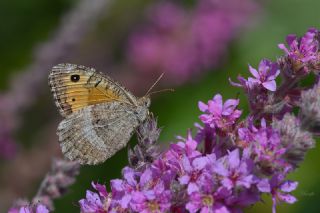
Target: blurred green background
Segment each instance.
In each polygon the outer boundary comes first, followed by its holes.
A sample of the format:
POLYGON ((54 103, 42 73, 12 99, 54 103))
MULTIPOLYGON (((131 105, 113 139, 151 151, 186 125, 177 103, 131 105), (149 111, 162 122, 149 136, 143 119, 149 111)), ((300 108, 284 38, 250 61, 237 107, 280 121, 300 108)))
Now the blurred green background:
MULTIPOLYGON (((310 27, 320 27, 320 2, 315 0, 285 0, 279 1, 272 0, 268 1, 260 1, 261 8, 255 18, 253 27, 243 29, 241 35, 229 46, 228 57, 225 64, 214 70, 208 70, 199 80, 175 87, 175 93, 163 93, 153 96, 151 110, 158 118, 159 124, 163 129, 160 139, 161 143, 166 143, 174 140, 177 135, 185 136, 187 129, 192 127, 194 123, 198 121, 199 111, 196 106, 199 100, 206 101, 217 93, 221 93, 225 99, 234 97, 240 92, 241 104, 244 114, 248 112, 245 96, 238 89, 230 86, 228 82, 229 76, 234 80, 239 73, 247 77, 247 64, 249 63, 255 67, 262 58, 275 59, 283 53, 277 48, 277 44, 285 42, 285 35, 292 33, 301 35, 310 27)), ((32 60, 32 52, 36 45, 46 40, 58 25, 62 15, 73 7, 76 1, 72 0, 58 0, 54 1, 42 0, 24 0, 6 1, 2 0, 0 4, 0 89, 4 91, 8 88, 10 77, 29 64, 32 60)), ((300 200, 292 205, 282 205, 278 208, 278 212, 319 212, 320 188, 320 148, 318 146, 309 152, 303 164, 290 178, 299 181, 299 187, 293 194, 300 200)), ((120 177, 121 168, 127 164, 126 148, 102 165, 96 166, 86 166, 82 168, 76 183, 71 188, 68 194, 55 202, 56 212, 79 212, 77 201, 85 196, 86 189, 90 189, 91 180, 107 184, 110 179, 120 177)), ((112 4, 108 14, 97 25, 96 33, 85 38, 82 50, 88 46, 92 40, 115 40, 119 43, 127 31, 139 19, 144 7, 150 2, 141 0, 136 1, 118 0, 112 4)), ((25 113, 24 121, 16 136, 25 149, 47 141, 38 141, 40 134, 35 134, 48 118, 56 120, 56 124, 61 119, 55 109, 48 88, 43 88, 46 92, 35 105, 25 113), (46 117, 38 118, 39 112, 45 113, 50 111, 46 117)), ((271 212, 270 197, 266 197, 263 202, 245 211, 247 212, 271 212)), ((40 176, 37 182, 32 183, 28 192, 19 192, 24 196, 30 198, 35 194, 41 178, 40 176)), ((5 167, 6 162, 2 162, 0 169, 5 167)))

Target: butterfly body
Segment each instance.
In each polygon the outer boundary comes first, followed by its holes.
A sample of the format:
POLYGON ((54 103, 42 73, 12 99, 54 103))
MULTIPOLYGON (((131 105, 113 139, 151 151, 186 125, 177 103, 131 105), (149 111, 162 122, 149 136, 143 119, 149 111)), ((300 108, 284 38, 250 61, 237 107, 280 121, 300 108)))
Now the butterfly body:
POLYGON ((96 164, 101 163, 113 155, 127 144, 134 131, 148 116, 150 101, 149 97, 137 98, 122 86, 107 76, 96 72, 94 69, 72 64, 59 64, 53 68, 49 76, 49 83, 57 106, 61 114, 65 119, 59 124, 57 132, 61 148, 65 156, 71 160, 77 160, 83 164, 96 164))

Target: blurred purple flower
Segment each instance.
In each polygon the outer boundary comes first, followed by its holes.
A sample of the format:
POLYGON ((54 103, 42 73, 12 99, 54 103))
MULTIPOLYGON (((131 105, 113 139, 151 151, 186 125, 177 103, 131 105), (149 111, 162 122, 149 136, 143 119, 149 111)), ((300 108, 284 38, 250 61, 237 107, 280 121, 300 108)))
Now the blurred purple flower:
POLYGON ((17 150, 17 145, 13 139, 13 131, 16 125, 16 120, 12 115, 12 111, 13 109, 5 98, 0 94, 0 118, 1 122, 0 127, 0 145, 1 149, 0 150, 0 158, 9 159, 11 158, 16 154, 17 150))
POLYGON ((182 83, 203 70, 215 67, 220 64, 222 59, 226 52, 227 47, 230 42, 236 35, 241 26, 245 25, 248 19, 256 9, 255 2, 248 0, 243 0, 239 1, 229 0, 222 2, 207 0, 200 0, 195 3, 195 9, 189 10, 173 2, 160 3, 150 8, 148 16, 149 23, 144 26, 140 31, 133 33, 129 40, 128 54, 128 59, 135 66, 136 70, 154 75, 154 72, 165 72, 171 76, 171 81, 175 83, 182 83))
MULTIPOLYGON (((17 212, 44 213, 48 213, 49 211, 53 211, 54 207, 53 204, 53 200, 63 196, 67 192, 69 187, 75 182, 75 178, 78 174, 80 169, 80 164, 77 162, 68 161, 60 159, 54 159, 52 162, 51 170, 46 176, 43 180, 39 188, 37 193, 32 200, 31 204, 26 201, 21 202, 21 200, 16 201, 12 208, 8 211, 11 213, 17 212)), ((101 189, 101 184, 95 187, 101 189)))
POLYGON ((45 206, 41 204, 36 204, 38 205, 28 205, 20 207, 14 208, 16 207, 11 208, 8 212, 9 213, 49 213, 49 211, 46 206, 45 206))
MULTIPOLYGON (((17 150, 17 146, 15 142, 9 134, 11 133, 5 133, 3 132, 8 132, 8 130, 2 129, 0 129, 0 148, 1 146, 0 153, 0 157, 5 158, 3 159, 8 159, 12 158, 15 154, 17 150)), ((2 127, 0 127, 0 128, 4 128, 2 127)))

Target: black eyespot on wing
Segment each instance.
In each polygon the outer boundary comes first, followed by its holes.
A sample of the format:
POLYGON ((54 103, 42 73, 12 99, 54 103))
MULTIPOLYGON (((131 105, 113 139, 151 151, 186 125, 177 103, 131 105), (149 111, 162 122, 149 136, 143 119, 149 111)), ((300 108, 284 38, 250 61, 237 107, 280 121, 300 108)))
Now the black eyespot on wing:
POLYGON ((72 99, 73 103, 76 99, 74 98, 72 99))
POLYGON ((76 75, 72 75, 71 77, 71 81, 74 82, 78 82, 80 79, 80 75, 74 74, 76 75))

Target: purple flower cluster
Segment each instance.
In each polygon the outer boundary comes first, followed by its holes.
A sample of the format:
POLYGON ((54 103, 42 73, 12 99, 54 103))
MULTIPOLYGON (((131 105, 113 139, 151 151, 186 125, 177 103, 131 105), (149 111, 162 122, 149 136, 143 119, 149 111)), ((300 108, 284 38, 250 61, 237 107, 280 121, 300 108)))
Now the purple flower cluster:
POLYGON ((170 75, 173 83, 181 83, 189 79, 202 70, 217 66, 225 54, 226 47, 235 36, 240 27, 244 25, 250 16, 255 10, 255 5, 253 1, 249 0, 240 0, 242 1, 229 0, 225 1, 199 0, 195 2, 195 7, 190 10, 172 1, 168 1, 151 7, 147 18, 149 23, 145 26, 140 31, 133 33, 129 41, 128 54, 128 60, 132 62, 136 70, 154 75, 155 70, 160 73, 165 72, 170 75))
POLYGON ((249 70, 253 77, 249 77, 248 80, 241 76, 238 77, 239 83, 230 82, 232 85, 243 88, 248 96, 250 106, 251 110, 251 113, 256 114, 260 113, 266 110, 265 108, 270 105, 269 101, 269 94, 277 90, 276 81, 275 82, 276 77, 280 74, 280 70, 278 64, 270 61, 266 59, 261 61, 257 70, 250 66, 249 65, 249 70))
POLYGON ((211 112, 204 103, 200 102, 200 109, 209 113, 200 116, 206 128, 199 127, 195 139, 189 131, 186 139, 182 139, 173 145, 143 171, 138 171, 129 167, 123 168, 123 179, 111 180, 111 193, 107 193, 105 186, 98 184, 92 184, 97 192, 88 191, 85 199, 80 200, 81 212, 88 212, 199 212, 236 212, 259 201, 262 193, 269 193, 275 202, 274 207, 278 201, 293 203, 296 199, 288 193, 296 188, 297 183, 285 180, 284 175, 292 168, 285 158, 286 149, 282 146, 279 132, 266 124, 263 119, 259 128, 252 125, 247 127, 241 127, 241 123, 237 126, 240 113, 236 108, 238 101, 232 99, 215 105, 211 104, 217 99, 221 100, 221 95, 216 95, 208 104, 212 110, 211 112), (221 120, 228 121, 218 126, 211 126, 207 119, 202 119, 210 114, 214 119, 219 115, 221 120), (214 143, 216 147, 211 150, 204 150, 200 144, 208 142, 206 135, 212 135, 217 136, 209 143, 214 143), (226 131, 233 132, 233 136, 229 134, 218 135, 220 128, 226 131), (229 146, 220 146, 217 139, 229 144, 229 146))
MULTIPOLYGON (((300 39, 289 40, 290 50, 286 50, 286 65, 282 59, 275 62, 267 60, 262 60, 257 70, 250 66, 249 71, 254 76, 248 78, 238 77, 239 83, 230 82, 234 85, 242 88, 248 97, 251 109, 250 114, 241 121, 240 117, 243 112, 237 108, 240 100, 228 99, 224 103, 220 94, 215 95, 208 103, 199 102, 199 109, 204 113, 199 116, 201 124, 196 124, 197 133, 193 136, 190 130, 185 138, 179 137, 177 143, 171 144, 170 148, 153 158, 153 162, 145 163, 143 168, 132 167, 125 167, 122 171, 122 179, 111 180, 111 191, 107 192, 106 187, 99 184, 92 184, 96 192, 87 190, 86 198, 79 201, 82 213, 93 212, 224 212, 242 212, 243 209, 261 201, 264 194, 270 195, 273 203, 272 212, 276 212, 276 206, 281 203, 293 203, 298 200, 290 193, 298 187, 298 182, 287 179, 287 175, 296 169, 303 160, 307 151, 315 146, 313 136, 320 125, 320 97, 320 84, 315 83, 312 89, 306 89, 298 85, 301 75, 290 76, 290 80, 294 85, 288 84, 288 77, 282 72, 287 72, 289 67, 291 73, 298 72, 293 64, 304 63, 304 75, 314 73, 315 66, 306 65, 310 63, 315 64, 320 62, 313 55, 317 55, 318 31, 312 29, 300 39), (280 88, 276 84, 278 75, 283 73, 280 88), (293 107, 301 109, 295 115, 292 110, 293 107)), ((160 133, 151 127, 150 132, 160 133)))
POLYGON ((289 49, 283 44, 278 44, 279 48, 283 50, 286 55, 285 59, 288 63, 289 69, 285 70, 290 72, 284 72, 289 78, 293 77, 297 75, 304 75, 308 74, 312 70, 319 71, 319 60, 320 56, 318 51, 319 49, 319 34, 318 30, 312 28, 301 38, 299 38, 295 35, 291 35, 287 36, 287 42, 289 49))
POLYGON ((241 115, 241 111, 236 109, 237 105, 239 104, 239 100, 231 99, 227 100, 223 105, 222 95, 218 94, 214 96, 213 100, 209 100, 207 105, 202 102, 199 102, 199 108, 201 111, 207 113, 200 116, 200 120, 211 128, 216 128, 214 129, 219 130, 219 132, 226 133, 234 126, 235 122, 241 115))

